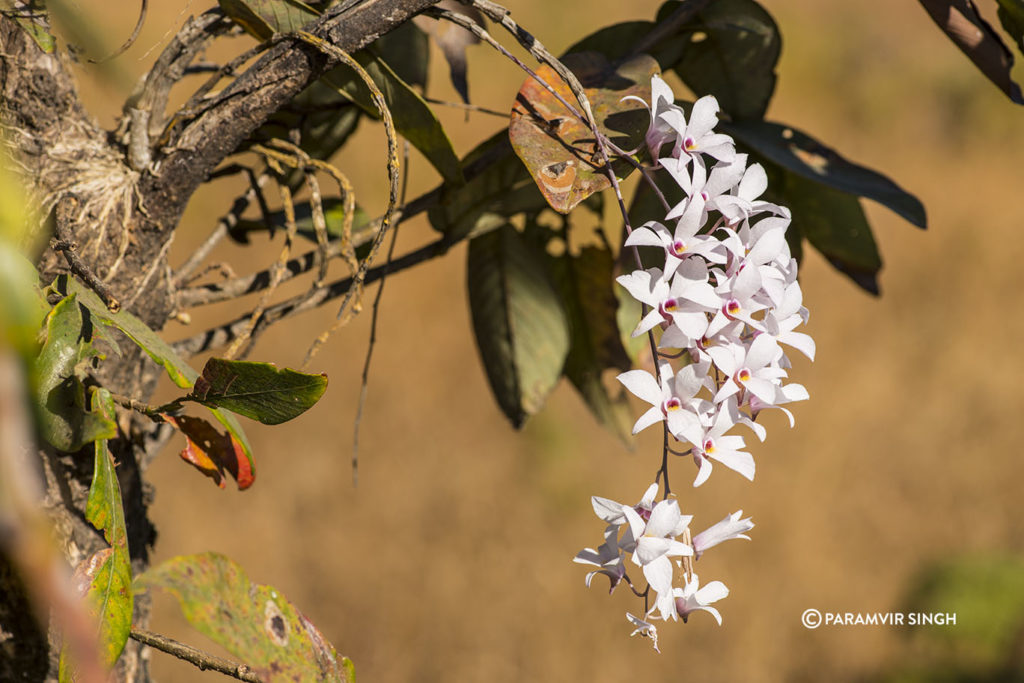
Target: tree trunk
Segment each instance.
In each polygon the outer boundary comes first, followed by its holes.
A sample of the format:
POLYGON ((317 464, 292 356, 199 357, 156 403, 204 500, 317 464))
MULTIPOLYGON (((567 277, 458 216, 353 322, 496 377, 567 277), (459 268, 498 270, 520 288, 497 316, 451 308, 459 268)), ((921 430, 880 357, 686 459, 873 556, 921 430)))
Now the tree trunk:
MULTIPOLYGON (((31 203, 50 213, 50 223, 60 238, 74 243, 83 259, 126 308, 152 328, 159 331, 175 309, 175 293, 167 258, 167 247, 189 198, 221 161, 270 116, 334 63, 325 55, 300 41, 282 40, 212 100, 203 100, 203 111, 172 130, 159 149, 152 149, 147 134, 160 131, 167 112, 163 110, 168 88, 211 37, 229 24, 216 9, 190 20, 156 63, 143 89, 126 104, 126 122, 121 134, 101 130, 82 107, 64 52, 45 54, 17 23, 0 15, 0 129, 7 144, 12 147, 30 190, 31 203), (126 125, 141 110, 141 125, 126 125)), ((0 554, 0 681, 56 680, 60 636, 36 625, 23 585, 5 557, 0 554)), ((83 517, 93 464, 91 445, 75 455, 44 448, 38 456, 46 487, 45 505, 54 522, 61 548, 72 566, 105 546, 105 540, 83 517)), ((140 415, 119 411, 119 437, 110 443, 118 468, 134 574, 145 570, 156 533, 146 513, 151 494, 143 475, 158 440, 144 438, 154 425, 140 415)), ((336 4, 309 30, 348 52, 357 50, 438 0, 352 0, 336 4)), ((112 391, 147 402, 162 371, 127 339, 120 345, 123 356, 103 362, 95 379, 112 391)), ((119 681, 149 681, 146 662, 136 642, 130 640, 116 670, 119 681)), ((60 253, 46 248, 37 261, 44 285, 68 267, 60 253)), ((133 624, 145 628, 148 621, 149 603, 137 598, 133 624)))

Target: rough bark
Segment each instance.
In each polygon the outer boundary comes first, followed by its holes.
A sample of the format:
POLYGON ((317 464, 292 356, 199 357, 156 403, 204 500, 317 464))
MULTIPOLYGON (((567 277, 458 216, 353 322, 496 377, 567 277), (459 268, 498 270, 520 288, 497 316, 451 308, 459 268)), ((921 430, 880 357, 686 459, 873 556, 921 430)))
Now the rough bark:
MULTIPOLYGON (((263 122, 333 64, 331 59, 305 43, 283 38, 216 97, 202 102, 201 110, 178 120, 160 140, 167 91, 212 35, 225 30, 229 23, 214 10, 189 21, 160 57, 145 87, 125 104, 126 122, 119 132, 102 131, 82 107, 64 53, 45 54, 14 22, 0 16, 0 128, 31 187, 33 200, 49 212, 59 234, 77 244, 80 255, 125 306, 154 329, 161 329, 176 305, 166 258, 167 247, 189 198, 215 168, 263 122)), ((51 637, 30 618, 23 587, 4 557, 0 556, 0 680, 38 680, 55 677, 58 652, 51 637)), ((67 557, 72 564, 102 547, 102 537, 85 521, 83 511, 92 474, 91 456, 41 451, 39 464, 48 484, 47 501, 67 557)), ((146 514, 150 493, 142 472, 155 453, 147 453, 146 421, 130 414, 119 414, 120 437, 112 442, 124 499, 133 569, 143 571, 156 533, 146 514)), ((309 31, 352 53, 438 0, 345 0, 329 10, 309 31)), ((99 381, 115 391, 147 402, 160 374, 129 341, 120 345, 125 356, 101 367, 99 381)), ((135 641, 130 641, 116 672, 118 681, 149 681, 146 658, 135 641)), ((45 282, 67 266, 60 254, 45 249, 38 264, 45 282)), ((146 626, 149 605, 142 601, 136 605, 135 624, 146 626)))

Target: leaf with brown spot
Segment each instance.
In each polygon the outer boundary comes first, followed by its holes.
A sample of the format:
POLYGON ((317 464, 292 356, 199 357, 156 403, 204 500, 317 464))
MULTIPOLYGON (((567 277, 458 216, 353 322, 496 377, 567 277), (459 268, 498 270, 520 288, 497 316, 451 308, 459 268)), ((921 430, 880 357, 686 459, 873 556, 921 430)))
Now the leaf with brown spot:
POLYGON ((186 446, 180 453, 181 458, 212 479, 220 488, 224 488, 225 473, 230 474, 236 481, 239 491, 248 488, 254 482, 254 472, 253 465, 242 444, 229 432, 222 433, 206 420, 184 415, 176 416, 161 414, 162 419, 182 432, 186 438, 186 446))
MULTIPOLYGON (((574 117, 566 107, 534 78, 529 77, 518 92, 508 131, 511 143, 552 208, 564 215, 589 196, 611 186, 601 166, 593 134, 589 127, 574 117)), ((641 55, 613 69, 607 58, 596 52, 568 54, 563 61, 579 79, 590 102, 599 130, 622 149, 630 150, 641 146, 650 120, 646 107, 636 100, 622 101, 624 97, 633 96, 649 102, 651 95, 650 78, 659 71, 658 62, 646 55, 641 55)), ((575 98, 569 87, 545 64, 536 73, 568 102, 578 109, 575 98)), ((619 160, 611 164, 619 179, 625 177, 634 169, 627 161, 619 160)))
POLYGON ((340 656, 314 625, 278 591, 269 586, 251 583, 244 570, 229 558, 214 552, 173 558, 137 577, 136 588, 143 589, 157 587, 166 590, 176 598, 184 616, 192 626, 227 650, 236 658, 250 667, 266 683, 282 681, 310 681, 351 682, 355 679, 353 663, 346 657, 340 656))

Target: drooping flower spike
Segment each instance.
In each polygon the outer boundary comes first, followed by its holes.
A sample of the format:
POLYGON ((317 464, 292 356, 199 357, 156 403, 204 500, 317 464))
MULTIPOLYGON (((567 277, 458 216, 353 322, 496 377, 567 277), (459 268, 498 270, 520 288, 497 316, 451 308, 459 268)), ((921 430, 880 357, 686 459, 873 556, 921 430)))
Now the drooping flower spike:
MULTIPOLYGON (((733 433, 738 424, 763 441, 768 431, 757 420, 760 411, 777 408, 793 421, 788 405, 809 398, 804 386, 787 381, 791 364, 786 349, 795 349, 814 360, 814 339, 796 329, 809 319, 797 278, 797 266, 784 235, 792 219, 788 208, 760 199, 767 189, 767 175, 759 164, 750 165, 729 136, 715 132, 719 107, 713 96, 699 98, 686 115, 661 77, 652 78, 652 101, 644 104, 652 116, 645 140, 656 170, 680 188, 685 196, 660 219, 634 229, 623 247, 640 249, 656 264, 620 276, 616 281, 647 309, 632 335, 651 334, 658 352, 656 373, 634 368, 617 377, 631 394, 650 405, 634 424, 634 434, 661 422, 670 445, 658 475, 668 477, 665 458, 670 453, 691 457, 671 461, 696 464, 694 487, 709 481, 716 462, 752 481, 757 467, 743 437, 733 433)), ((595 514, 605 523, 604 542, 595 549, 585 547, 574 560, 595 568, 586 575, 586 586, 599 574, 608 577, 611 591, 624 582, 645 598, 642 616, 626 613, 635 634, 651 638, 657 651, 658 632, 651 620, 686 620, 691 613, 705 611, 721 624, 721 613, 713 605, 730 593, 721 580, 701 584, 692 566, 708 550, 730 539, 746 538, 754 523, 738 510, 690 539, 691 515, 683 514, 679 501, 655 481, 632 507, 596 496, 591 499, 595 514), (640 567, 648 590, 638 590, 629 575, 630 567, 640 567)))

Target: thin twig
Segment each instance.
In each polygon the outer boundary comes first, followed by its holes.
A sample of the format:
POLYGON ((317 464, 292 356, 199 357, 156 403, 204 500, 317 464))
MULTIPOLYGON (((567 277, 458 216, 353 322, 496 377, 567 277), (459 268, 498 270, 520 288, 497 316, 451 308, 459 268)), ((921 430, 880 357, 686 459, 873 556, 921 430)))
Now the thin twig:
MULTIPOLYGON (((342 296, 349 296, 354 283, 354 277, 347 277, 330 284, 318 291, 314 297, 307 299, 305 294, 297 296, 268 308, 263 315, 261 326, 268 326, 281 320, 311 309, 342 296)), ((249 319, 248 313, 232 321, 171 344, 178 354, 190 356, 229 343, 239 335, 249 319)), ((469 233, 454 239, 444 236, 393 261, 388 272, 393 274, 445 254, 457 243, 469 238, 469 233)), ((385 266, 368 269, 363 278, 363 284, 368 285, 378 280, 384 274, 385 266)))
POLYGON ((248 167, 240 166, 238 171, 247 173, 250 180, 250 188, 246 193, 236 199, 228 213, 219 220, 217 225, 211 234, 178 270, 174 273, 173 282, 176 288, 182 286, 190 281, 190 277, 206 258, 213 249, 230 231, 238 222, 241 216, 247 209, 254 199, 258 202, 265 218, 269 212, 262 190, 263 186, 269 178, 269 174, 264 172, 256 177, 248 167))
POLYGON ((138 37, 145 20, 148 8, 148 0, 141 0, 141 4, 140 13, 136 24, 127 40, 113 53, 104 58, 98 60, 90 59, 89 62, 97 64, 104 63, 119 56, 129 49, 135 42, 138 37))
MULTIPOLYGON (((380 304, 386 281, 386 277, 390 271, 391 266, 400 226, 396 224, 392 234, 385 261, 381 274, 381 281, 373 302, 372 309, 369 341, 361 378, 361 385, 353 432, 353 449, 351 463, 353 487, 358 486, 358 468, 359 440, 361 421, 368 393, 368 383, 370 367, 376 340, 380 304)), ((403 172, 400 205, 404 205, 408 186, 408 172, 409 141, 405 141, 403 147, 403 172)))
POLYGON ((398 203, 399 181, 399 165, 397 132, 389 109, 383 95, 372 79, 362 66, 344 51, 332 44, 305 31, 299 31, 295 35, 300 39, 342 62, 354 70, 364 82, 370 91, 376 107, 379 111, 387 134, 389 190, 388 202, 380 228, 371 244, 370 250, 354 276, 352 289, 346 296, 331 327, 319 335, 307 353, 302 365, 304 368, 333 332, 349 320, 361 294, 366 274, 390 227, 393 214, 398 203))
POLYGON ((237 356, 247 341, 252 337, 262 315, 269 303, 270 298, 282 280, 291 251, 292 246, 297 230, 297 225, 291 191, 284 179, 284 171, 272 156, 265 156, 268 163, 278 174, 278 184, 286 222, 286 235, 284 244, 272 269, 271 283, 261 296, 256 306, 250 315, 248 325, 225 352, 224 357, 230 360, 237 356))
POLYGON ((156 422, 160 422, 164 420, 158 414, 173 409, 174 405, 170 404, 163 406, 154 406, 130 397, 115 393, 109 392, 111 399, 119 405, 125 408, 139 413, 147 417, 156 422))
POLYGON ((275 34, 275 35, 234 58, 225 64, 195 91, 184 105, 179 109, 174 118, 168 125, 168 129, 177 123, 184 123, 184 119, 190 119, 195 117, 217 102, 219 98, 207 99, 206 96, 223 78, 236 75, 240 68, 255 57, 281 42, 285 38, 285 34, 275 34))
POLYGON ((537 74, 534 70, 513 54, 483 28, 466 15, 458 12, 432 7, 424 11, 425 15, 446 20, 467 29, 487 44, 495 49, 531 76, 554 97, 574 116, 583 122, 587 122, 586 118, 553 87, 537 74))
POLYGON ((423 99, 429 103, 454 108, 462 109, 468 111, 477 112, 508 119, 510 115, 509 112, 504 112, 469 103, 453 102, 425 96, 423 99))
POLYGON ((320 273, 312 289, 318 289, 326 275, 329 243, 322 203, 322 196, 313 171, 318 170, 325 172, 334 179, 343 202, 340 251, 351 271, 355 272, 358 267, 352 235, 352 230, 355 212, 355 195, 351 182, 338 168, 326 161, 311 157, 296 144, 280 139, 273 139, 268 144, 281 148, 289 152, 293 157, 275 157, 281 161, 303 171, 311 194, 311 215, 318 244, 316 257, 320 273))
MULTIPOLYGON (((147 138, 163 129, 170 90, 184 75, 186 70, 196 56, 200 54, 210 40, 221 33, 228 31, 233 25, 218 8, 208 11, 196 18, 189 18, 162 52, 146 76, 145 83, 126 101, 125 114, 134 108, 149 112, 147 138)), ((134 131, 133 136, 142 134, 134 131)))
POLYGON ((130 637, 138 642, 193 664, 201 670, 210 670, 251 683, 264 683, 262 679, 247 665, 238 663, 209 654, 193 647, 167 637, 145 630, 133 628, 130 632, 130 637))
POLYGON ((161 265, 166 265, 164 259, 169 249, 174 240, 175 232, 172 232, 161 248, 145 276, 136 289, 136 291, 125 305, 130 309, 138 298, 145 290, 153 276, 161 265))
POLYGON ((99 278, 89 265, 84 262, 78 254, 78 245, 69 238, 64 222, 78 203, 78 199, 71 195, 67 195, 59 201, 54 210, 54 218, 53 223, 56 236, 50 243, 52 249, 62 252, 68 264, 70 271, 80 279, 98 295, 110 312, 117 313, 121 308, 121 303, 111 290, 108 285, 99 278))
MULTIPOLYGON (((178 291, 178 305, 183 308, 201 306, 231 300, 264 289, 269 282, 270 274, 268 270, 263 270, 220 283, 209 283, 178 291)), ((416 216, 436 205, 441 193, 441 188, 437 188, 411 201, 404 209, 396 210, 393 219, 393 224, 398 224, 416 216)), ((316 266, 316 250, 312 250, 289 261, 284 276, 285 280, 302 275, 316 266)), ((352 242, 355 247, 361 246, 371 239, 378 231, 383 219, 379 217, 372 221, 354 237, 352 242)), ((341 238, 331 241, 327 256, 332 259, 339 257, 342 253, 341 238)))
POLYGON ((68 264, 71 273, 77 276, 91 289, 97 294, 111 313, 118 313, 121 309, 121 303, 113 294, 108 286, 100 280, 87 264, 78 256, 76 243, 58 239, 52 239, 51 246, 54 250, 62 252, 68 264))

